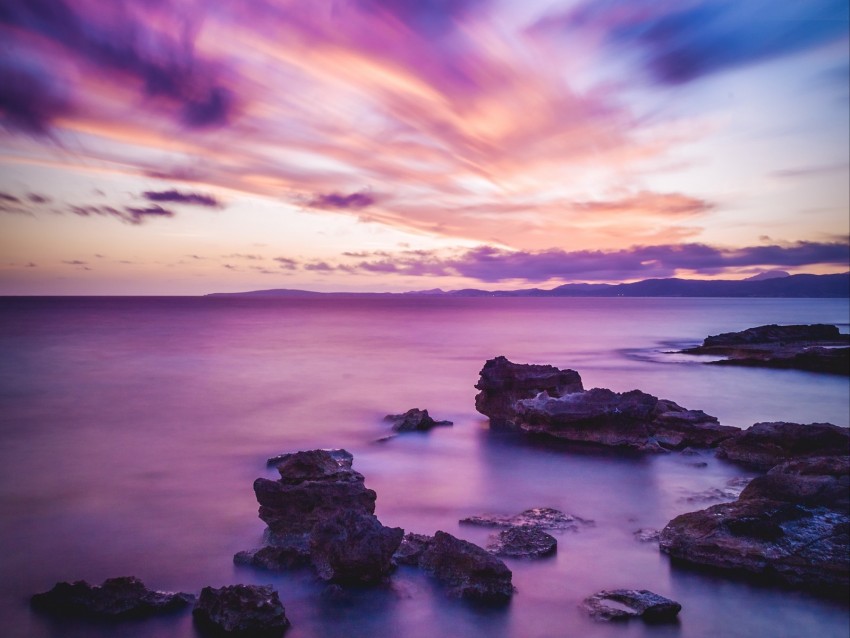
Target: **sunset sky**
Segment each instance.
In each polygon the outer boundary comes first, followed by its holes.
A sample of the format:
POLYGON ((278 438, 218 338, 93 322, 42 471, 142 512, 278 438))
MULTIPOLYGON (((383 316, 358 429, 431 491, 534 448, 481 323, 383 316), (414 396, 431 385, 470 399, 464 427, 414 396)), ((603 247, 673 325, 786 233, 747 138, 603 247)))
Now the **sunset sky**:
POLYGON ((252 0, 0 0, 0 294, 191 294, 271 288, 364 291, 473 287, 489 288, 550 287, 567 282, 620 282, 656 277, 743 278, 768 270, 820 273, 847 271, 850 258, 850 53, 848 0, 252 0))

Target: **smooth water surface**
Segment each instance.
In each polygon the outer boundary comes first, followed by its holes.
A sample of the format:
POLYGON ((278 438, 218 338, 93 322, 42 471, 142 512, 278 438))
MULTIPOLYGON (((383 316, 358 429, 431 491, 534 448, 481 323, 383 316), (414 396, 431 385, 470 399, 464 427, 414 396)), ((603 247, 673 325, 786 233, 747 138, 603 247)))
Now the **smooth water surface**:
POLYGON ((714 299, 473 299, 378 297, 286 299, 192 298, 24 298, 0 300, 0 635, 12 637, 195 637, 189 613, 114 626, 51 620, 28 610, 28 597, 60 581, 136 575, 152 588, 196 592, 206 585, 274 583, 293 623, 287 638, 483 636, 498 638, 587 637, 847 637, 848 606, 807 595, 671 565, 654 544, 637 542, 634 530, 662 527, 674 516, 719 502, 710 495, 753 473, 705 455, 642 456, 587 448, 549 447, 488 431, 486 419, 474 411, 475 382, 485 360, 501 354, 516 362, 547 363, 580 371, 586 388, 639 389, 715 415, 725 424, 746 427, 757 421, 829 422, 848 427, 850 398, 847 378, 793 371, 709 366, 669 351, 698 343, 706 336, 768 323, 833 323, 848 332, 848 300, 714 299), (343 446, 355 455, 354 467, 378 493, 377 513, 384 524, 430 534, 439 529, 484 545, 490 530, 458 526, 459 518, 484 512, 512 514, 533 506, 551 506, 595 522, 577 532, 560 534, 558 555, 539 561, 508 560, 518 592, 506 609, 479 608, 447 597, 427 576, 407 567, 396 572, 391 588, 351 592, 346 599, 328 598, 309 572, 278 574, 233 566, 232 554, 259 544, 263 529, 251 485, 256 476, 273 476, 264 459, 284 451, 343 446), (578 610, 579 601, 596 590, 622 587, 647 588, 683 603, 678 625, 594 624, 578 610), (454 420, 455 426, 375 443, 389 431, 383 415, 425 407, 437 418, 454 420))

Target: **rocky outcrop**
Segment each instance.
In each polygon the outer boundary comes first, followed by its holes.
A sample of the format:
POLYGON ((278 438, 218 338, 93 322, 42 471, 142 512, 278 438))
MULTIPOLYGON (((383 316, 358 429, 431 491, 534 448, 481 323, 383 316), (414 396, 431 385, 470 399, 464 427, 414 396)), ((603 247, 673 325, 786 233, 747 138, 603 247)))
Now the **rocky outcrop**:
POLYGON ((540 507, 526 510, 516 515, 508 516, 485 514, 468 517, 460 520, 460 524, 490 527, 528 527, 543 530, 560 530, 577 531, 582 525, 592 525, 593 521, 564 513, 556 509, 547 507, 540 507))
MULTIPOLYGON (((336 461, 338 465, 344 468, 351 468, 353 463, 353 455, 345 449, 334 448, 319 450, 325 452, 329 455, 336 461)), ((284 453, 267 459, 267 467, 276 467, 296 454, 301 454, 298 452, 293 453, 284 453)))
POLYGON ((627 620, 633 618, 640 617, 649 622, 667 622, 675 620, 682 606, 677 602, 646 590, 616 589, 618 590, 603 590, 585 599, 582 606, 594 619, 605 621, 627 620))
POLYGON ((837 326, 821 324, 780 326, 774 324, 750 328, 740 332, 726 333, 705 338, 702 345, 680 351, 686 354, 716 355, 727 357, 720 360, 707 362, 712 364, 796 369, 846 375, 850 374, 850 347, 846 347, 850 341, 850 336, 839 333, 837 326))
POLYGON ((446 587, 448 594, 474 601, 495 604, 503 604, 508 602, 513 594, 512 573, 504 563, 490 553, 474 544, 457 538, 439 530, 433 537, 415 534, 406 534, 396 557, 397 562, 417 566, 431 574, 446 587))
POLYGON ((850 430, 827 423, 802 424, 783 422, 764 422, 756 424, 721 443, 716 452, 717 457, 737 462, 760 469, 766 470, 786 460, 817 456, 850 455, 850 430))
POLYGON ((516 417, 514 405, 517 401, 534 397, 541 393, 555 397, 584 390, 578 371, 570 370, 562 370, 550 365, 515 364, 502 355, 487 361, 481 371, 479 380, 475 387, 480 391, 475 398, 476 410, 490 418, 491 427, 511 429, 518 428, 520 424, 516 417))
POLYGON ((263 548, 235 554, 235 563, 270 569, 287 569, 312 564, 321 578, 335 582, 364 584, 380 581, 392 570, 392 556, 404 533, 401 529, 384 527, 374 515, 376 493, 365 487, 363 476, 352 469, 352 456, 344 450, 311 450, 276 456, 280 479, 276 481, 260 478, 255 481, 254 488, 260 506, 258 515, 268 525, 263 548))
POLYGON ((281 636, 291 624, 285 614, 285 610, 273 586, 240 585, 218 588, 204 587, 193 610, 194 622, 204 631, 217 635, 268 638, 281 636))
POLYGON ((136 577, 119 577, 105 580, 100 586, 93 586, 85 581, 67 582, 57 583, 50 591, 33 595, 30 602, 35 609, 57 615, 98 617, 105 618, 137 618, 172 612, 187 607, 194 599, 193 595, 185 593, 171 593, 150 590, 136 577))
POLYGON ((476 409, 489 417, 493 427, 509 428, 533 434, 542 434, 564 440, 649 451, 678 450, 690 447, 712 447, 737 432, 737 428, 719 425, 716 418, 698 410, 688 410, 674 403, 637 390, 621 393, 601 388, 584 391, 577 372, 546 366, 513 364, 502 356, 486 362, 476 387, 481 391, 476 397, 476 409))
POLYGON ((404 432, 427 431, 437 426, 449 426, 453 425, 453 421, 443 420, 437 421, 430 416, 427 410, 422 410, 414 408, 402 414, 390 415, 385 416, 385 421, 392 422, 392 431, 401 433, 404 432))
POLYGON ((350 584, 371 584, 381 582, 389 575, 393 567, 393 554, 400 545, 404 532, 401 528, 391 528, 383 526, 374 515, 350 511, 346 511, 337 516, 322 521, 315 525, 310 535, 310 557, 319 577, 330 582, 350 584))
POLYGON ((497 556, 520 558, 534 558, 548 556, 554 554, 557 549, 557 541, 554 537, 538 528, 532 527, 510 527, 489 538, 487 550, 497 556))
POLYGON ((797 587, 815 590, 830 595, 846 595, 850 585, 850 456, 811 457, 788 461, 773 468, 766 475, 753 479, 735 502, 716 505, 703 510, 682 515, 672 520, 661 532, 660 548, 675 558, 695 564, 756 574, 797 587))

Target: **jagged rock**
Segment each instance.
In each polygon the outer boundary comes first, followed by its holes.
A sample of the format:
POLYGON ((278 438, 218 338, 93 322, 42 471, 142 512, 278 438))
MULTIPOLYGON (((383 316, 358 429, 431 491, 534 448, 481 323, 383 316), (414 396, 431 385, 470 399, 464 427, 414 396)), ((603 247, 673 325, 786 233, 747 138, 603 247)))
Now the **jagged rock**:
MULTIPOLYGON (((322 452, 326 452, 332 458, 342 467, 351 469, 353 461, 353 455, 344 449, 323 449, 322 452)), ((275 467, 294 456, 292 455, 297 453, 285 453, 269 458, 267 461, 267 467, 275 467)))
POLYGON ((85 581, 67 582, 57 583, 50 591, 33 595, 31 599, 32 606, 38 610, 58 615, 102 617, 111 618, 142 617, 171 612, 184 608, 194 601, 194 596, 186 593, 172 593, 149 590, 140 580, 134 577, 119 577, 105 580, 100 586, 93 586, 85 581))
POLYGON ((801 424, 784 422, 761 422, 720 443, 716 453, 717 457, 734 461, 765 470, 789 459, 798 459, 803 457, 845 455, 850 454, 850 433, 848 429, 826 423, 801 424))
POLYGON ((660 530, 652 528, 641 528, 633 532, 634 537, 640 542, 649 543, 658 543, 660 536, 660 530))
POLYGON ((348 584, 371 584, 384 581, 394 567, 392 559, 405 533, 401 528, 389 528, 382 525, 374 515, 351 511, 345 511, 339 515, 322 521, 315 525, 310 535, 310 557, 319 576, 324 580, 348 584))
POLYGON ((531 527, 543 530, 560 530, 577 531, 581 525, 593 525, 593 521, 564 513, 556 509, 545 507, 539 507, 526 510, 514 516, 506 516, 486 514, 469 517, 460 520, 460 524, 474 525, 488 527, 531 527))
POLYGON ((438 530, 433 537, 415 534, 406 535, 396 556, 396 562, 417 566, 431 574, 447 588, 447 593, 474 601, 497 604, 503 604, 509 601, 513 594, 512 573, 504 563, 482 548, 438 530))
POLYGON ((533 558, 547 556, 555 553, 557 546, 557 541, 554 537, 538 528, 532 527, 509 527, 492 536, 487 546, 487 550, 498 556, 521 558, 533 558))
POLYGON ((715 501, 730 501, 738 498, 751 479, 747 477, 735 477, 727 481, 725 486, 721 488, 715 487, 700 491, 691 493, 678 500, 691 503, 697 503, 715 501))
POLYGON ((704 354, 726 356, 726 359, 708 362, 712 364, 796 369, 846 375, 850 374, 850 348, 837 346, 846 346, 850 341, 850 336, 840 333, 836 326, 823 324, 779 326, 774 324, 750 328, 740 332, 726 333, 705 338, 702 345, 680 351, 686 354, 704 354))
POLYGON ((675 620, 682 606, 677 602, 646 590, 616 589, 618 590, 603 590, 583 600, 583 608, 595 619, 604 621, 623 620, 636 617, 641 617, 648 622, 661 622, 675 620))
POLYGON ((515 364, 502 357, 486 361, 477 386, 481 391, 476 397, 476 409, 490 418, 492 427, 512 429, 534 434, 543 434, 561 439, 649 451, 660 451, 690 447, 713 447, 739 430, 719 425, 716 418, 698 410, 688 410, 670 401, 636 390, 622 394, 601 388, 584 391, 577 372, 545 366, 515 364))
POLYGON ((311 565, 311 559, 309 549, 309 536, 304 534, 291 537, 277 545, 267 545, 257 549, 238 552, 233 559, 235 564, 256 567, 271 570, 286 570, 311 565))
POLYGON ((437 426, 452 426, 453 422, 445 420, 435 421, 429 414, 427 410, 422 410, 414 408, 402 414, 388 415, 384 419, 393 423, 392 430, 396 432, 427 431, 437 426))
POLYGON ((560 396, 566 393, 580 392, 584 389, 579 374, 573 370, 562 370, 550 365, 515 364, 502 355, 487 361, 481 371, 479 380, 475 387, 480 391, 475 398, 476 410, 490 418, 491 427, 498 428, 514 429, 519 427, 515 412, 514 405, 518 400, 531 398, 543 392, 550 396, 560 396))
POLYGON ((716 505, 701 511, 684 514, 672 520, 661 533, 660 548, 675 558, 696 564, 757 574, 797 587, 815 590, 830 595, 845 595, 850 586, 850 456, 833 457, 804 458, 780 464, 765 475, 752 480, 735 502, 716 505))
POLYGON ((259 505, 259 516, 275 534, 298 534, 309 533, 317 522, 337 514, 344 509, 370 514, 374 512, 376 493, 364 487, 364 477, 344 462, 337 461, 331 453, 323 450, 314 450, 294 453, 277 465, 281 478, 277 481, 260 478, 253 483, 259 505))
POLYGON ((220 588, 205 587, 201 591, 200 596, 193 610, 193 616, 197 625, 203 630, 220 635, 252 637, 280 637, 291 624, 285 614, 285 610, 276 591, 270 586, 243 585, 239 584, 220 588))

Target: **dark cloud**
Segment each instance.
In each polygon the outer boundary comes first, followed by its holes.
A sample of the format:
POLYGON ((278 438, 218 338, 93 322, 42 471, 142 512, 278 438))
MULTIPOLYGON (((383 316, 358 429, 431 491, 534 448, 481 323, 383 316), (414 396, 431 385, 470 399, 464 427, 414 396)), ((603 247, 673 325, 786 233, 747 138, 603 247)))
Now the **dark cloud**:
POLYGON ((334 192, 325 194, 319 194, 315 196, 307 204, 311 208, 330 209, 345 209, 352 210, 361 209, 372 205, 377 201, 372 194, 362 191, 346 195, 334 192))
POLYGON ((86 266, 87 262, 79 260, 63 260, 62 263, 64 264, 78 266, 86 266))
MULTIPOLYGON (((31 63, 15 59, 5 53, 0 56, 0 126, 9 130, 16 130, 37 135, 46 134, 53 119, 70 111, 71 107, 60 80, 51 77, 48 72, 31 63)), ((5 10, 0 2, 0 23, 5 10)))
POLYGON ((114 217, 126 223, 134 225, 139 225, 150 218, 170 218, 175 216, 174 212, 157 205, 153 205, 146 207, 135 207, 125 206, 121 208, 104 205, 72 205, 68 207, 69 212, 79 216, 109 216, 114 217))
POLYGON ((53 200, 45 195, 34 193, 28 193, 27 198, 30 202, 38 204, 49 203, 53 200))
MULTIPOLYGON (((177 34, 173 35, 160 28, 155 29, 135 20, 131 4, 115 0, 95 16, 85 14, 85 5, 73 6, 66 0, 4 0, 0 5, 0 25, 7 25, 7 37, 18 32, 21 41, 35 35, 63 48, 68 56, 92 66, 100 73, 140 81, 145 96, 168 98, 176 104, 178 117, 186 125, 195 129, 226 125, 233 108, 233 94, 217 82, 217 67, 209 61, 201 59, 194 53, 192 25, 181 15, 171 27, 177 34)), ((11 96, 12 114, 17 114, 19 127, 42 132, 50 118, 51 104, 46 103, 40 107, 45 111, 28 117, 21 101, 26 95, 26 81, 44 95, 44 87, 33 85, 34 77, 30 75, 11 96)))
POLYGON ((728 269, 747 267, 796 267, 818 265, 848 265, 850 261, 850 244, 837 242, 831 243, 799 242, 791 245, 772 245, 727 249, 697 243, 635 247, 616 251, 566 251, 555 249, 540 252, 506 251, 486 246, 469 250, 457 256, 443 257, 435 253, 402 253, 392 258, 381 255, 379 259, 367 260, 338 269, 372 273, 391 273, 416 276, 460 276, 490 283, 508 280, 539 282, 555 279, 595 281, 609 281, 673 276, 677 270, 688 270, 707 275, 718 274, 728 269))
POLYGON ((295 270, 298 266, 298 262, 294 259, 283 257, 275 257, 274 261, 278 262, 280 268, 288 270, 295 270))
POLYGON ((146 191, 142 194, 144 198, 150 201, 159 203, 164 202, 185 204, 216 208, 221 208, 222 204, 213 196, 208 194, 188 192, 184 193, 174 189, 163 191, 146 191))
POLYGON ((0 201, 15 203, 21 203, 20 198, 5 192, 0 192, 0 201))
POLYGON ((486 0, 357 0, 357 4, 366 11, 375 12, 385 11, 396 17, 413 30, 427 36, 437 36, 453 30, 456 23, 476 7, 487 3, 486 0))
POLYGON ((555 24, 576 30, 599 30, 606 34, 610 44, 618 48, 635 49, 643 53, 646 65, 655 78, 664 84, 683 84, 717 72, 800 52, 846 36, 848 32, 848 3, 844 0, 807 0, 803 2, 774 2, 767 0, 749 0, 745 3, 726 0, 704 0, 700 2, 669 3, 652 0, 588 0, 559 19, 544 21, 546 27, 555 24))

